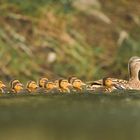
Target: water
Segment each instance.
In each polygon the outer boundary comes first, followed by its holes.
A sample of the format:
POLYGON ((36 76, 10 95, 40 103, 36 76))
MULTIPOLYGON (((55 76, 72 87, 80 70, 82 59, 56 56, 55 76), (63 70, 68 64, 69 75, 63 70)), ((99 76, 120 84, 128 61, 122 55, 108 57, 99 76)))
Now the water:
POLYGON ((128 91, 124 92, 118 92, 110 94, 98 94, 100 93, 92 94, 88 94, 84 93, 83 95, 76 94, 58 95, 47 95, 19 96, 6 96, 0 98, 0 133, 1 139, 9 140, 21 140, 28 139, 39 140, 37 139, 50 140, 130 140, 140 140, 140 134, 139 132, 140 128, 140 92, 132 91, 128 91))

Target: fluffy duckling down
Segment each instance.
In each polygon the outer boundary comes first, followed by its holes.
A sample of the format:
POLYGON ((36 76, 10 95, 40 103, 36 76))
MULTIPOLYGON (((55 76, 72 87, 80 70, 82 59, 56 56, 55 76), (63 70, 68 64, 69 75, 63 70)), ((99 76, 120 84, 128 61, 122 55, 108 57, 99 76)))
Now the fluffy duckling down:
POLYGON ((95 81, 94 85, 93 83, 89 90, 90 91, 105 92, 109 92, 109 93, 113 91, 113 90, 120 89, 118 90, 123 89, 121 86, 118 85, 120 84, 114 83, 113 79, 109 77, 106 77, 102 79, 102 83, 97 83, 99 82, 96 83, 95 81))
POLYGON ((70 93, 70 89, 69 88, 73 86, 67 81, 69 80, 65 79, 60 79, 58 82, 59 87, 59 91, 63 93, 68 93, 66 92, 70 93))
POLYGON ((76 91, 82 91, 84 86, 86 86, 86 84, 79 79, 73 79, 72 84, 73 89, 76 91))
POLYGON ((7 88, 5 84, 1 81, 0 82, 0 92, 2 93, 6 93, 7 92, 6 88, 7 88))
POLYGON ((40 78, 38 82, 38 86, 41 88, 45 88, 45 85, 48 80, 48 78, 40 78))
POLYGON ((37 83, 34 81, 28 81, 26 87, 26 89, 30 92, 36 92, 36 91, 38 87, 37 83))
POLYGON ((12 92, 16 93, 20 93, 23 89, 23 84, 18 81, 20 80, 13 80, 11 83, 11 88, 12 92))

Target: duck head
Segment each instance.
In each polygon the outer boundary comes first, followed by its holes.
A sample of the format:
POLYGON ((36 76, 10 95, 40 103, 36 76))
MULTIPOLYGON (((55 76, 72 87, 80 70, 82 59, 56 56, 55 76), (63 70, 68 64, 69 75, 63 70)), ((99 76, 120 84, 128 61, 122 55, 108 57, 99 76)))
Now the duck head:
POLYGON ((55 83, 51 81, 49 81, 45 83, 45 87, 47 90, 51 90, 56 88, 57 87, 55 83))
POLYGON ((68 82, 69 81, 65 79, 61 79, 58 81, 59 85, 60 91, 65 92, 70 92, 69 87, 73 86, 68 82))
POLYGON ((103 86, 105 86, 110 88, 113 84, 113 82, 111 78, 107 77, 106 77, 104 78, 103 79, 103 86))
POLYGON ((130 80, 134 80, 139 81, 139 77, 140 65, 140 57, 134 56, 136 57, 131 57, 128 63, 128 68, 130 79, 130 80))
POLYGON ((87 84, 83 83, 80 79, 74 79, 72 83, 72 85, 75 89, 82 90, 82 87, 86 85, 87 84))
POLYGON ((38 87, 38 86, 35 81, 29 81, 26 86, 27 90, 30 92, 35 92, 38 87))
POLYGON ((44 88, 45 86, 45 84, 48 80, 48 78, 40 78, 39 81, 38 85, 40 85, 38 86, 44 88))
POLYGON ((15 83, 20 83, 20 81, 16 79, 12 80, 10 82, 10 87, 13 89, 15 83))
POLYGON ((7 87, 6 86, 1 80, 0 83, 0 89, 7 87))
POLYGON ((15 82, 14 81, 12 90, 16 93, 19 93, 22 89, 23 91, 23 84, 22 84, 19 82, 15 82))

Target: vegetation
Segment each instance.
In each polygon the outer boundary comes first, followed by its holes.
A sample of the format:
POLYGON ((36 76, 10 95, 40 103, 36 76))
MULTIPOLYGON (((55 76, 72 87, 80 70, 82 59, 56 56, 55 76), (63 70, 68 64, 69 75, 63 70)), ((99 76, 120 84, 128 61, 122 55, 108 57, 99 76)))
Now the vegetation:
POLYGON ((130 56, 140 54, 140 42, 139 38, 140 34, 140 12, 138 0, 131 1, 127 0, 108 1, 100 0, 78 0, 80 1, 68 0, 27 0, 22 1, 16 0, 0 0, 0 14, 1 12, 0 23, 0 73, 1 79, 7 81, 13 78, 18 78, 24 81, 31 79, 35 80, 43 76, 47 76, 48 78, 57 77, 67 77, 70 75, 75 75, 85 80, 89 80, 101 78, 104 76, 108 75, 121 78, 127 78, 127 63, 130 56))

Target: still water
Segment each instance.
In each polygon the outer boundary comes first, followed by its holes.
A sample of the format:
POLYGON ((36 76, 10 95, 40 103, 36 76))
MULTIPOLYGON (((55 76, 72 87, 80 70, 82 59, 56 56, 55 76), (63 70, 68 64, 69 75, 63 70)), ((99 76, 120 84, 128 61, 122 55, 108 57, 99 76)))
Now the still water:
POLYGON ((77 94, 55 95, 47 95, 10 96, 0 97, 0 139, 3 140, 28 140, 26 139, 35 140, 97 140, 140 140, 140 92, 132 91, 127 91, 125 92, 120 92, 109 94, 95 93, 93 94, 85 93, 81 95, 77 94))

